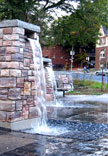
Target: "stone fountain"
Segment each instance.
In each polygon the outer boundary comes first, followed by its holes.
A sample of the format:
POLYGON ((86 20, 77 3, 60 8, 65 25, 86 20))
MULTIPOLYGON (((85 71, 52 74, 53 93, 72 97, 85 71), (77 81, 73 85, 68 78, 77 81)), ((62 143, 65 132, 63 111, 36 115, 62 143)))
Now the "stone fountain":
MULTIPOLYGON (((28 43, 28 38, 36 39, 41 28, 35 25, 18 20, 7 20, 5 21, 0 22, 0 127, 11 128, 9 129, 15 130, 26 129, 31 127, 31 124, 38 122, 40 116, 39 112, 36 107, 40 105, 40 103, 37 99, 37 98, 41 93, 43 88, 42 87, 42 82, 37 81, 37 86, 36 88, 35 79, 34 63, 33 56, 33 52, 31 46, 29 41, 28 43)), ((39 61, 37 63, 39 70, 40 69, 41 60, 40 62, 41 53, 38 52, 36 55, 36 59, 39 61)), ((39 71, 39 75, 38 78, 42 76, 40 70, 39 71)), ((47 97, 49 93, 47 93, 47 97)), ((46 59, 45 62, 47 62, 46 59)))
MULTIPOLYGON (((54 100, 56 105, 57 101, 55 100, 55 96, 54 91, 56 87, 54 73, 51 79, 51 73, 53 73, 52 68, 52 64, 51 60, 42 57, 42 52, 41 47, 39 43, 38 35, 40 31, 40 27, 29 23, 18 20, 7 20, 0 22, 0 127, 8 128, 12 130, 21 130, 28 129, 36 127, 42 127, 46 128, 49 132, 49 128, 46 121, 47 115, 47 106, 46 102, 54 100)), ((62 75, 64 83, 68 84, 66 75, 62 75)), ((61 76, 58 76, 58 79, 61 78, 61 76)), ((71 80, 68 78, 69 82, 71 80)))

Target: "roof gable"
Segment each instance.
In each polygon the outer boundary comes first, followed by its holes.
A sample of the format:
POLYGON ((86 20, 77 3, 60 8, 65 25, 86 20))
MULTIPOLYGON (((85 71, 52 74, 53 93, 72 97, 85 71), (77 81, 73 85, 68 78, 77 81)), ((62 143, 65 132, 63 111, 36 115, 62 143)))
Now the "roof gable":
POLYGON ((99 36, 104 36, 108 35, 108 28, 107 28, 103 26, 102 25, 99 31, 101 35, 99 36))

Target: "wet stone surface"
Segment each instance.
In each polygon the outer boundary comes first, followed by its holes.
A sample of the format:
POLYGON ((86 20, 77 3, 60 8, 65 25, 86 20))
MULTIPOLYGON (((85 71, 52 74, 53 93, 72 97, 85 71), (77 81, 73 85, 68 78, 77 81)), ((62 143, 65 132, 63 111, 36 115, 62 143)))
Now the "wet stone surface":
MULTIPOLYGON (((36 134, 31 134, 19 132, 15 132, 5 131, 4 129, 0 129, 0 143, 1 141, 3 136, 7 138, 8 137, 9 137, 8 142, 6 145, 2 143, 2 145, 0 144, 0 148, 5 147, 3 152, 0 151, 0 156, 108 156, 108 105, 104 103, 97 103, 93 102, 87 103, 86 102, 72 103, 72 99, 67 97, 66 100, 64 98, 64 104, 68 102, 69 106, 72 110, 72 112, 68 117, 68 115, 64 118, 58 114, 57 113, 58 119, 49 119, 48 124, 57 127, 61 127, 62 130, 65 126, 67 128, 68 132, 67 131, 57 136, 42 135, 36 134), (14 144, 15 140, 17 140, 17 145, 14 144), (8 144, 12 144, 12 146, 8 146, 8 144)), ((59 109, 61 108, 57 108, 55 109, 59 109)), ((60 112, 59 110, 58 113, 60 112)))

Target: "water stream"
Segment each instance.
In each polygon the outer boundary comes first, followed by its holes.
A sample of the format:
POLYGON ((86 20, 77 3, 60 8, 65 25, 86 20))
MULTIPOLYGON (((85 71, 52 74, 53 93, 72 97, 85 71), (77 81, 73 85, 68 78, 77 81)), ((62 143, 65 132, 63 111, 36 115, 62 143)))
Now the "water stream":
MULTIPOLYGON (((59 100, 58 102, 57 95, 58 91, 57 90, 57 86, 55 77, 54 72, 52 66, 48 67, 46 67, 46 69, 49 75, 51 84, 53 91, 53 96, 54 96, 53 100, 50 104, 55 107, 63 106, 62 105, 62 104, 59 100)), ((56 115, 56 112, 55 113, 56 115)))
POLYGON ((35 87, 36 101, 35 99, 36 103, 38 100, 39 104, 37 108, 41 118, 40 123, 38 123, 39 128, 40 127, 42 126, 47 127, 47 118, 46 103, 45 97, 46 91, 45 77, 45 73, 43 65, 43 60, 41 47, 38 40, 30 39, 29 40, 32 48, 33 54, 34 67, 35 81, 35 87), (39 89, 40 89, 40 91, 40 95, 37 95, 38 88, 39 89), (41 84, 41 88, 37 85, 41 84), (40 58, 37 56, 40 55, 40 58))
MULTIPOLYGON (((36 133, 48 135, 56 135, 63 134, 65 131, 65 133, 69 130, 66 130, 66 127, 64 127, 56 126, 56 127, 48 125, 47 122, 47 111, 46 107, 47 107, 45 98, 46 92, 45 74, 44 66, 43 65, 43 61, 42 52, 40 44, 38 40, 30 39, 29 40, 32 48, 33 54, 34 67, 35 73, 34 71, 35 75, 35 80, 36 96, 36 103, 38 100, 39 104, 37 107, 37 109, 40 115, 40 119, 41 119, 39 123, 37 123, 34 125, 32 125, 32 130, 26 131, 27 132, 32 133, 36 133), (41 88, 40 91, 41 91, 40 95, 37 95, 37 90, 39 90, 38 84, 41 84, 41 88)), ((54 103, 56 103, 57 105, 56 94, 57 89, 55 80, 54 73, 53 73, 51 68, 47 68, 47 69, 52 77, 52 84, 55 88, 56 92, 55 90, 54 97, 54 103)))

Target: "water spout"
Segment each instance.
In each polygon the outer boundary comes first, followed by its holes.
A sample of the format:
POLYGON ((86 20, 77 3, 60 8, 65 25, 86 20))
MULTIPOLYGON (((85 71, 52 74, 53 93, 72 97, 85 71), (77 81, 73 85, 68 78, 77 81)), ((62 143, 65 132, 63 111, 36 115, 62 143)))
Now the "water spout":
POLYGON ((45 77, 45 73, 43 65, 43 60, 41 47, 38 40, 30 39, 29 39, 32 49, 33 53, 34 69, 35 73, 34 71, 35 77, 35 90, 36 98, 38 98, 34 101, 38 101, 39 105, 37 107, 39 108, 37 108, 40 115, 41 120, 40 121, 39 125, 41 126, 42 125, 47 126, 47 118, 46 103, 45 105, 46 101, 45 99, 46 91, 45 77), (39 89, 37 84, 39 83, 41 87, 40 91, 40 95, 37 95, 37 92, 39 89), (40 58, 39 59, 38 54, 40 54, 40 58))

